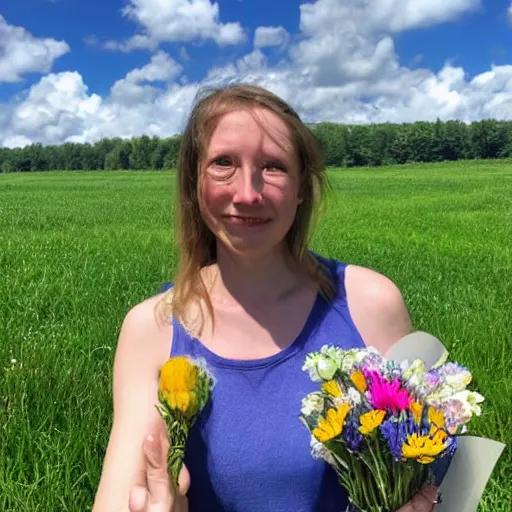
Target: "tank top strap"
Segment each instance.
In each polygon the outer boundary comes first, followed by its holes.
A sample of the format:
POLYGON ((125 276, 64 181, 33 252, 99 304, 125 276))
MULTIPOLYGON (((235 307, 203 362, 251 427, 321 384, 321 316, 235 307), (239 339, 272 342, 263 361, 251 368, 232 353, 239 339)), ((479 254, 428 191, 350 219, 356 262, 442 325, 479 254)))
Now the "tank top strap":
MULTIPOLYGON (((171 314, 167 320, 172 326, 172 340, 170 356, 174 356, 186 354, 193 355, 195 344, 191 342, 192 338, 186 331, 182 324, 171 314)), ((158 293, 162 293, 170 289, 174 286, 174 282, 165 282, 160 287, 158 293)))
MULTIPOLYGON (((365 346, 364 340, 354 322, 349 308, 346 289, 346 271, 348 264, 339 260, 328 258, 312 252, 312 254, 326 270, 336 286, 336 294, 334 298, 328 302, 326 314, 322 324, 322 341, 327 339, 339 341, 344 340, 341 344, 343 349, 353 348, 357 347, 361 348, 365 346), (343 326, 344 336, 336 336, 341 326, 343 326)), ((313 343, 317 343, 316 339, 313 343)))

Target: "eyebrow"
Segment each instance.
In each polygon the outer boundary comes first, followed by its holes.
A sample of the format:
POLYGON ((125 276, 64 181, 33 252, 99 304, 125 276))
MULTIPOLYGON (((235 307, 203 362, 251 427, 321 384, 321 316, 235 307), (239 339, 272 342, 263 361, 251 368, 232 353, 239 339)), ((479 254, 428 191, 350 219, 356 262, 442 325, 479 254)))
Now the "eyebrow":
MULTIPOLYGON (((279 161, 283 163, 291 163, 295 157, 293 155, 289 155, 285 150, 281 150, 273 152, 265 151, 260 151, 258 154, 262 160, 269 161, 279 161)), ((207 149, 206 156, 209 158, 216 156, 232 156, 238 152, 234 149, 228 145, 221 144, 221 145, 211 148, 207 149)))

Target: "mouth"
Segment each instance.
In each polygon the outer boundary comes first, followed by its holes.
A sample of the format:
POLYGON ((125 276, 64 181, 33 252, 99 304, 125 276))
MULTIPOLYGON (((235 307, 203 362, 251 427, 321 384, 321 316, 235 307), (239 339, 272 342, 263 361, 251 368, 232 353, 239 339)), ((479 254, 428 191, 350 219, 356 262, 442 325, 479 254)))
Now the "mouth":
POLYGON ((266 224, 272 220, 269 218, 257 217, 251 216, 231 215, 227 215, 223 217, 228 222, 232 224, 239 225, 254 226, 258 226, 266 224))

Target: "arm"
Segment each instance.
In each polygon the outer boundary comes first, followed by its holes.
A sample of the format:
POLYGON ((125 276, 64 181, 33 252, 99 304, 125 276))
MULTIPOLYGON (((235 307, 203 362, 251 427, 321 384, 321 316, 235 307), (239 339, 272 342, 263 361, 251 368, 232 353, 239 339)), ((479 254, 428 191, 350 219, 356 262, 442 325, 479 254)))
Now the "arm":
POLYGON ((146 486, 146 463, 143 450, 144 439, 154 430, 154 425, 162 421, 155 407, 157 399, 159 369, 170 353, 170 342, 172 334, 170 326, 159 325, 155 318, 154 308, 157 298, 153 297, 132 308, 125 317, 120 332, 114 361, 113 380, 113 424, 104 462, 102 473, 92 512, 129 512, 128 503, 130 491, 136 485, 146 486))
POLYGON ((391 345, 406 335, 412 332, 411 320, 406 306, 399 289, 390 279, 370 269, 349 265, 346 270, 345 284, 349 309, 355 325, 367 346, 374 346, 381 354, 385 354, 391 345))

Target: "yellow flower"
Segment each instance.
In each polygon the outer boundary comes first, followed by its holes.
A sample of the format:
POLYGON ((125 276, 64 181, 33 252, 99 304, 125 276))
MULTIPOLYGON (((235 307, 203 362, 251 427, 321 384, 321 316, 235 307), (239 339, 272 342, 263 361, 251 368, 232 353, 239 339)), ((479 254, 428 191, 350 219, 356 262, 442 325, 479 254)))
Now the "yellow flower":
POLYGON ((317 428, 313 429, 313 434, 319 442, 326 442, 340 435, 343 429, 345 419, 350 409, 350 404, 344 403, 335 408, 331 408, 327 410, 325 417, 319 419, 317 428))
POLYGON ((192 392, 178 392, 164 393, 163 395, 169 405, 171 409, 178 409, 185 414, 189 413, 192 414, 197 410, 197 396, 195 392, 191 391, 192 392))
POLYGON ((160 389, 162 392, 166 391, 170 392, 181 391, 191 391, 196 387, 199 373, 198 369, 187 357, 170 357, 162 367, 160 377, 160 389))
POLYGON ((361 415, 360 419, 361 425, 359 429, 362 434, 369 434, 383 422, 386 412, 383 410, 376 409, 361 415))
POLYGON ((367 387, 367 383, 365 378, 363 374, 360 370, 356 370, 358 371, 353 372, 350 377, 356 388, 362 393, 366 392, 367 387))
POLYGON ((418 422, 421 420, 422 413, 423 411, 423 405, 415 401, 412 401, 410 405, 410 409, 413 414, 415 420, 418 422))
POLYGON ((436 456, 440 454, 445 448, 445 442, 448 435, 443 431, 434 427, 433 427, 428 436, 418 436, 418 434, 408 435, 407 437, 407 441, 402 447, 402 453, 405 458, 411 458, 416 459, 418 463, 427 464, 433 462, 436 456))
POLYGON ((199 369, 185 357, 173 357, 168 359, 161 370, 160 377, 159 388, 162 395, 171 409, 177 409, 188 416, 197 413, 198 403, 196 388, 198 383, 199 369))
POLYGON ((341 397, 343 393, 341 388, 339 384, 336 380, 329 380, 322 385, 323 390, 328 394, 334 397, 341 397))
POLYGON ((437 428, 441 429, 445 428, 445 424, 444 417, 442 411, 439 411, 432 407, 429 407, 428 414, 429 422, 437 427, 437 428))

